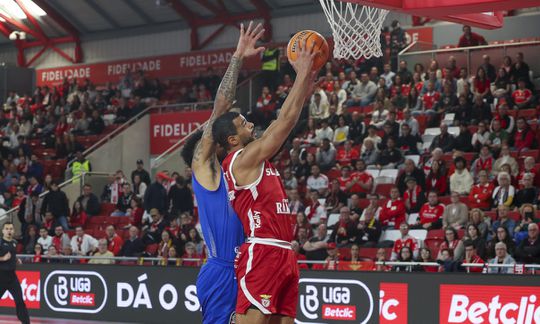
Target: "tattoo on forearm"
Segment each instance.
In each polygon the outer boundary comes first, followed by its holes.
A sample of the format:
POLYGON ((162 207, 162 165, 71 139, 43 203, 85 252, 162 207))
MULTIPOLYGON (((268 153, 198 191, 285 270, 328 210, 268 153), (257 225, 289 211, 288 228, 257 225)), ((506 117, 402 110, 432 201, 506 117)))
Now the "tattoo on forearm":
POLYGON ((236 88, 239 72, 241 68, 242 64, 242 59, 232 55, 231 61, 226 72, 225 73, 218 89, 217 93, 222 95, 231 103, 234 101, 235 97, 236 88))

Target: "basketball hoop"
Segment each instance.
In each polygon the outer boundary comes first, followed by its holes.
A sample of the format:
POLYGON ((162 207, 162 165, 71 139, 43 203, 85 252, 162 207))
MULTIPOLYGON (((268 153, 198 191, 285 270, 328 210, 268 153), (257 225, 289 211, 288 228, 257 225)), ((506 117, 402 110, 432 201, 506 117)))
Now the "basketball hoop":
POLYGON ((368 59, 372 57, 381 57, 382 55, 380 36, 383 23, 389 11, 388 10, 337 0, 319 0, 332 30, 334 41, 334 47, 333 54, 335 58, 340 59, 352 58, 357 59, 361 57, 368 59))

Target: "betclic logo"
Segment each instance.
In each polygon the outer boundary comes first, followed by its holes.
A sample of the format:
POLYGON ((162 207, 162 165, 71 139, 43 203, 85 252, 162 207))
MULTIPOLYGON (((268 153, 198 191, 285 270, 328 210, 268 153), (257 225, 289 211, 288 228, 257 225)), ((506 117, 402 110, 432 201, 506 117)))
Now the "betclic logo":
POLYGON ((106 303, 108 293, 106 281, 99 273, 92 271, 70 271, 58 270, 50 273, 45 281, 44 288, 45 300, 48 306, 53 310, 58 312, 79 313, 97 313, 102 310, 106 303))
POLYGON ((379 305, 379 324, 407 324, 408 316, 407 310, 408 306, 408 284, 404 283, 381 283, 380 285, 379 298, 380 296, 379 305))
POLYGON ((295 323, 299 324, 318 323, 347 323, 364 324, 371 323, 374 307, 373 297, 370 290, 363 282, 356 280, 328 279, 318 278, 304 278, 299 280, 299 309, 295 323))
POLYGON ((478 285, 440 285, 440 323, 453 323, 474 324, 478 323, 525 324, 540 324, 540 308, 539 287, 486 286, 478 285))
MULTIPOLYGON (((23 298, 28 309, 40 309, 40 271, 17 271, 16 274, 19 280, 21 287, 23 298)), ((0 298, 0 307, 7 307, 14 308, 15 304, 12 296, 7 290, 0 298)))

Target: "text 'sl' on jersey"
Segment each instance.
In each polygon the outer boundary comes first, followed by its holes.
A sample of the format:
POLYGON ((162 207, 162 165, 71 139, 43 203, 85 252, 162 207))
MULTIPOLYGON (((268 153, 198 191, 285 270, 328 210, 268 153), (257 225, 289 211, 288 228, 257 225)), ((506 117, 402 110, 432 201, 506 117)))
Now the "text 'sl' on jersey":
POLYGON ((289 242, 293 240, 293 236, 295 217, 291 214, 287 197, 277 169, 273 167, 269 161, 265 161, 261 166, 260 174, 256 181, 251 184, 242 186, 238 186, 232 171, 234 162, 238 155, 241 154, 242 150, 229 153, 222 164, 229 190, 229 199, 243 226, 246 237, 269 238, 277 239, 289 242))

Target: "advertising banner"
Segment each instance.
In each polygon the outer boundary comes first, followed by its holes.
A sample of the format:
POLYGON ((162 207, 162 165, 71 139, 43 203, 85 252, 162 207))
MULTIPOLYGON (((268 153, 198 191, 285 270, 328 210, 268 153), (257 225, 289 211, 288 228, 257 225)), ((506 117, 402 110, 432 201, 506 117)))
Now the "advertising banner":
MULTIPOLYGON (((227 68, 235 49, 231 48, 209 51, 189 52, 185 53, 133 59, 129 59, 89 64, 82 64, 36 70, 36 85, 41 86, 45 85, 52 86, 56 86, 62 84, 64 78, 72 79, 73 78, 81 79, 90 78, 94 84, 104 84, 108 82, 118 83, 123 76, 129 71, 143 70, 145 74, 152 78, 178 78, 194 76, 201 71, 205 71, 210 67, 216 69, 227 68)), ((243 64, 243 68, 249 70, 259 69, 261 62, 258 56, 244 60, 243 64)))
POLYGON ((211 114, 212 110, 201 110, 203 111, 179 112, 160 114, 150 114, 150 155, 158 155, 164 152, 171 146, 195 130, 207 120, 208 120, 211 114))
MULTIPOLYGON (((302 271, 300 280, 296 324, 316 323, 343 324, 377 324, 499 323, 540 324, 540 282, 537 277, 525 275, 515 276, 471 274, 405 273, 388 273, 349 271, 302 271)), ((151 324, 184 323, 201 323, 201 309, 195 285, 199 268, 188 268, 149 266, 125 266, 50 264, 23 265, 18 273, 24 298, 32 316, 112 322, 122 322, 151 324)), ((0 314, 15 314, 14 304, 6 292, 0 299, 0 314)))

